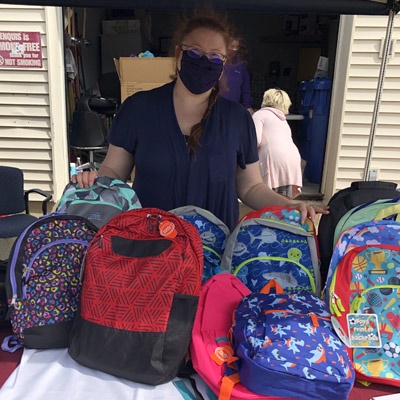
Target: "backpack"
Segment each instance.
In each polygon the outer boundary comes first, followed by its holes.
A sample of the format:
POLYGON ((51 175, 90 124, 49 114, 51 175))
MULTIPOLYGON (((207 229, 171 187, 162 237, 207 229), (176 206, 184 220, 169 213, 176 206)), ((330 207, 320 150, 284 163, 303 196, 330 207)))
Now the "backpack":
POLYGON ((241 383, 253 392, 265 395, 285 396, 299 400, 307 400, 334 399, 343 400, 347 399, 354 383, 355 375, 346 348, 334 331, 330 319, 330 314, 326 305, 320 298, 306 291, 287 295, 277 283, 271 280, 261 293, 252 293, 244 297, 235 308, 232 326, 232 346, 235 354, 238 359, 236 363, 241 383), (270 289, 275 286, 277 293, 270 293, 270 289))
POLYGON ((243 217, 228 239, 221 263, 221 269, 232 272, 253 292, 258 292, 272 279, 276 280, 289 294, 304 290, 308 290, 320 296, 321 284, 319 265, 319 255, 315 229, 312 222, 308 217, 304 225, 300 224, 300 211, 283 207, 275 206, 252 212, 243 217))
POLYGON ((96 177, 92 186, 80 188, 77 183, 69 183, 65 188, 58 205, 56 211, 60 212, 64 212, 75 215, 81 215, 88 219, 99 228, 107 222, 114 216, 122 212, 142 207, 135 191, 127 184, 117 179, 104 176, 96 177))
POLYGON ((380 181, 357 181, 351 183, 351 186, 336 192, 328 202, 329 210, 329 214, 322 214, 318 226, 318 232, 317 239, 318 239, 321 262, 321 269, 322 281, 325 282, 334 246, 335 246, 334 235, 336 225, 346 212, 355 207, 368 202, 380 199, 384 199, 399 198, 399 193, 396 189, 396 183, 380 181))
MULTIPOLYGON (((375 314, 377 318, 374 329, 370 328, 365 335, 361 330, 358 338, 364 339, 360 342, 355 341, 356 347, 349 348, 349 353, 353 362, 357 379, 396 386, 400 386, 400 338, 398 334, 400 327, 399 309, 400 305, 400 240, 400 222, 389 220, 376 220, 362 223, 346 229, 340 236, 334 249, 328 275, 326 295, 330 310, 338 322, 337 327, 338 333, 347 344, 352 345, 350 338, 357 338, 355 321, 366 318, 365 314, 375 314), (379 330, 380 340, 377 339, 379 330)), ((368 317, 368 323, 372 328, 375 321, 369 322, 372 317, 368 317)))
POLYGON ((184 206, 169 211, 192 223, 198 230, 202 239, 204 254, 204 264, 202 282, 206 282, 210 277, 222 271, 221 270, 220 265, 222 257, 230 231, 226 224, 209 211, 195 206, 184 206))
POLYGON ((203 265, 203 248, 199 233, 193 225, 174 214, 155 208, 143 208, 128 211, 114 217, 98 231, 88 250, 86 255, 80 311, 75 319, 70 338, 69 353, 73 359, 85 366, 136 382, 157 385, 170 381, 176 376, 187 353, 200 290, 203 265))
MULTIPOLYGON (((237 305, 243 298, 252 292, 235 276, 226 272, 211 277, 201 288, 198 307, 193 327, 190 348, 190 353, 194 369, 215 395, 219 395, 222 381, 228 369, 227 362, 233 354, 229 337, 229 333, 232 323, 232 315, 237 305)), ((282 400, 282 397, 260 395, 253 393, 239 382, 234 385, 230 395, 230 400, 282 400)))
POLYGON ((13 332, 19 344, 29 348, 43 349, 68 347, 68 339, 73 320, 77 311, 80 298, 81 286, 80 278, 82 263, 89 244, 97 231, 97 227, 83 217, 56 213, 52 213, 39 218, 24 230, 17 238, 11 250, 7 268, 6 289, 9 308, 8 313, 13 332))
POLYGON ((395 199, 382 199, 363 204, 353 208, 346 213, 339 221, 336 226, 334 234, 333 243, 336 243, 338 238, 342 232, 349 227, 354 226, 360 223, 373 220, 379 220, 388 218, 391 219, 400 219, 397 215, 400 213, 400 197, 395 199))

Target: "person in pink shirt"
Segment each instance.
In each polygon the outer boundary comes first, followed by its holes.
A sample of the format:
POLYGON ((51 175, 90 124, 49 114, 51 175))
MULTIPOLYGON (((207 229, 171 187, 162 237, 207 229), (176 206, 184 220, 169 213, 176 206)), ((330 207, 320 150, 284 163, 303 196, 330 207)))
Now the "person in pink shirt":
POLYGON ((291 103, 289 96, 285 91, 278 89, 269 89, 264 94, 261 109, 255 112, 252 117, 256 128, 259 156, 260 169, 263 180, 268 186, 278 193, 287 197, 293 199, 301 193, 302 181, 301 156, 296 146, 293 141, 290 127, 287 122, 285 114, 288 114, 291 103))

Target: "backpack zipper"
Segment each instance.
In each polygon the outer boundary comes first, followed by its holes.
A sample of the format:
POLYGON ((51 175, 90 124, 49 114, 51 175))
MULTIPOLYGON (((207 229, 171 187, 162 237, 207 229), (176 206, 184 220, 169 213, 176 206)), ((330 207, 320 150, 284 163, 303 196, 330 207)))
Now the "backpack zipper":
MULTIPOLYGON (((334 289, 336 286, 337 277, 339 269, 348 268, 352 269, 352 261, 358 254, 362 253, 365 249, 374 248, 382 249, 390 251, 394 250, 395 251, 399 250, 398 246, 386 245, 377 245, 371 246, 365 245, 358 248, 352 249, 345 253, 334 270, 332 274, 331 281, 328 288, 326 289, 330 296, 329 301, 329 307, 332 314, 338 317, 342 317, 342 312, 346 311, 343 305, 340 297, 335 293, 334 289)), ((353 302, 357 296, 361 293, 381 287, 388 287, 391 285, 374 285, 355 295, 355 298, 351 301, 353 302)), ((352 228, 350 228, 343 231, 346 232, 352 228)))
MULTIPOLYGON (((49 248, 57 245, 61 243, 79 244, 87 247, 88 243, 85 241, 73 239, 67 239, 65 240, 59 240, 48 244, 40 248, 40 250, 33 254, 30 261, 21 278, 22 286, 22 295, 21 293, 22 298, 26 298, 26 286, 29 280, 29 274, 33 264, 38 256, 43 252, 49 248)), ((17 298, 18 298, 17 287, 15 276, 15 272, 11 275, 11 277, 15 279, 11 279, 11 285, 13 296, 12 295, 11 305, 14 305, 17 298)), ((14 272, 15 270, 15 265, 14 267, 14 272)))
POLYGON ((215 255, 220 261, 221 259, 222 258, 220 254, 210 247, 208 246, 203 245, 203 249, 208 251, 215 255))
POLYGON ((319 325, 319 319, 329 321, 332 319, 329 317, 324 317, 312 312, 303 314, 296 312, 284 309, 274 309, 272 310, 268 310, 264 311, 264 315, 272 314, 277 313, 281 313, 290 314, 298 316, 304 316, 308 315, 311 319, 313 326, 318 327, 319 325))
POLYGON ((17 291, 17 286, 15 274, 15 268, 18 255, 21 244, 25 238, 25 236, 28 231, 36 222, 36 221, 30 225, 21 233, 16 242, 14 248, 10 266, 10 281, 12 292, 11 306, 12 305, 14 305, 16 300, 18 296, 17 291))
POLYGON ((162 217, 163 216, 159 215, 147 214, 147 218, 149 223, 149 231, 152 232, 156 229, 157 229, 159 224, 162 217))
MULTIPOLYGON (((257 256, 259 257, 254 257, 246 260, 240 264, 236 267, 233 266, 234 269, 232 273, 236 276, 239 272, 241 268, 245 266, 246 264, 257 260, 276 261, 282 261, 291 263, 297 265, 302 270, 306 273, 309 279, 312 290, 315 294, 316 290, 315 280, 312 276, 310 271, 303 265, 293 260, 286 258, 282 257, 266 256, 257 256)), ((264 271, 267 272, 269 271, 264 271)))
MULTIPOLYGON (((329 291, 330 296, 329 303, 329 307, 332 314, 339 317, 343 314, 341 313, 346 311, 339 296, 335 293, 333 289, 329 291)), ((337 268, 336 268, 333 273, 331 282, 330 287, 334 288, 336 286, 337 268)))
POLYGON ((384 284, 386 285, 376 285, 363 290, 363 291, 359 292, 352 301, 350 305, 350 313, 354 313, 355 311, 359 310, 361 304, 364 296, 367 293, 372 290, 379 289, 388 289, 388 288, 400 291, 400 285, 384 284))
MULTIPOLYGON (((314 235, 300 225, 291 224, 280 220, 276 220, 271 218, 263 218, 261 217, 259 218, 246 219, 242 222, 254 220, 256 222, 255 225, 257 225, 269 227, 275 227, 275 225, 281 225, 292 229, 286 230, 284 231, 289 232, 296 234, 295 230, 296 231, 298 231, 301 236, 311 237, 315 236, 314 235), (257 220, 261 220, 263 222, 261 223, 257 222, 257 220)), ((240 230, 240 231, 244 232, 247 227, 252 226, 249 224, 245 224, 247 225, 242 226, 240 230)))
MULTIPOLYGON (((74 204, 72 205, 83 204, 87 204, 92 205, 96 202, 92 200, 77 200, 79 199, 75 200, 69 205, 74 204)), ((104 205, 111 206, 116 209, 121 210, 121 208, 120 206, 113 203, 109 202, 102 201, 99 205, 104 205)))

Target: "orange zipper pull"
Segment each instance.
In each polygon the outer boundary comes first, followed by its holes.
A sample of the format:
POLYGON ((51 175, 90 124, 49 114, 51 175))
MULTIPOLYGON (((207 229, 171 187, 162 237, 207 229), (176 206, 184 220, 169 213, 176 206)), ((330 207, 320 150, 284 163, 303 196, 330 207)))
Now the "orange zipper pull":
POLYGON ((316 328, 317 327, 319 326, 319 322, 317 316, 313 313, 309 313, 310 316, 313 324, 316 328))

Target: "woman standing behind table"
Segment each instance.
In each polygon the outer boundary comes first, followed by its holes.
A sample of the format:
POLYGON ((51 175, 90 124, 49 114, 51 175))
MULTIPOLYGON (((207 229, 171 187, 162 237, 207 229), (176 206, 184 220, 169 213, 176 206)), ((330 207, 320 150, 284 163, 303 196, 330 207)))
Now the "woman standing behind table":
POLYGON ((253 100, 251 94, 250 79, 246 64, 240 54, 243 47, 241 40, 236 32, 231 32, 230 37, 230 42, 228 50, 228 61, 225 63, 223 75, 221 81, 222 82, 220 94, 221 96, 238 103, 245 107, 250 112, 251 116, 254 112, 252 105, 253 100))
POLYGON ((287 197, 293 199, 301 193, 302 181, 301 158, 299 151, 293 141, 290 127, 287 122, 285 114, 288 114, 291 103, 289 96, 285 91, 277 89, 270 89, 265 92, 263 97, 262 108, 253 114, 253 120, 255 124, 259 149, 260 169, 263 180, 268 186, 278 193, 287 197))
POLYGON ((82 186, 91 186, 97 174, 104 175, 126 181, 135 166, 135 177, 133 185, 143 207, 156 207, 167 210, 186 205, 194 205, 209 210, 233 229, 237 223, 239 215, 238 197, 250 208, 258 209, 271 205, 282 205, 300 210, 303 222, 308 214, 313 221, 317 212, 327 213, 326 209, 293 202, 269 189, 263 182, 259 170, 256 136, 253 122, 247 110, 240 105, 219 96, 219 80, 222 74, 229 46, 229 30, 224 26, 222 17, 208 14, 195 16, 185 21, 174 37, 177 70, 175 80, 159 88, 136 93, 125 100, 114 119, 108 139, 110 144, 107 155, 99 171, 81 172, 72 178, 82 186))

